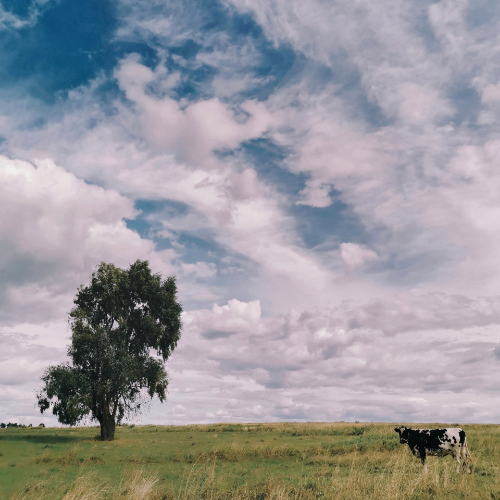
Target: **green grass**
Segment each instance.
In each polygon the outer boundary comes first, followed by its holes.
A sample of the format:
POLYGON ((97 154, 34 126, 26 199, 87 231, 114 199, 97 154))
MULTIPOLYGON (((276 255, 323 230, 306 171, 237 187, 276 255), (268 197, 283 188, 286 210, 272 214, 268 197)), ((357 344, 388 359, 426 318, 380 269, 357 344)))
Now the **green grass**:
MULTIPOLYGON (((116 498, 145 499, 281 499, 447 499, 500 499, 500 425, 463 425, 473 457, 473 473, 457 475, 452 457, 429 457, 429 472, 424 475, 420 461, 411 456, 407 446, 401 446, 393 424, 289 424, 226 424, 177 427, 145 426, 123 426, 118 428, 114 442, 97 441, 98 428, 24 428, 0 430, 0 499, 112 499, 116 498)), ((421 426, 413 424, 413 428, 445 426, 437 424, 421 426)))

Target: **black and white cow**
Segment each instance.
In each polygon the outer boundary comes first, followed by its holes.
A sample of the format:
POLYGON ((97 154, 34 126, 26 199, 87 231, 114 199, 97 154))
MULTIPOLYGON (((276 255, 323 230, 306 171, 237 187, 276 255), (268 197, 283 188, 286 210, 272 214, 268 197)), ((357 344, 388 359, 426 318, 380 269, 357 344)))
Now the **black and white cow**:
POLYGON ((448 428, 427 430, 421 429, 413 429, 402 426, 394 429, 400 435, 400 444, 408 444, 414 456, 421 459, 424 469, 427 470, 426 463, 426 457, 429 455, 441 456, 450 455, 458 462, 457 467, 457 474, 460 470, 460 465, 470 473, 471 472, 469 464, 470 458, 465 433, 461 428, 448 428))

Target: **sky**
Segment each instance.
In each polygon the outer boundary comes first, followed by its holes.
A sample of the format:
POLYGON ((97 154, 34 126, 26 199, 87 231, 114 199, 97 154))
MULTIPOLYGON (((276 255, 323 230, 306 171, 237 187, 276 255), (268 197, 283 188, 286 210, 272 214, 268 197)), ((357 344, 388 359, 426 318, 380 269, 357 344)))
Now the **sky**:
POLYGON ((170 381, 167 403, 153 402, 137 423, 171 424, 292 421, 493 422, 500 419, 500 4, 493 0, 168 0, 0 0, 0 422, 58 424, 52 414, 39 415, 35 394, 45 367, 65 361, 71 333, 67 320, 78 286, 88 283, 93 271, 102 260, 124 268, 137 259, 147 259, 155 273, 176 276, 183 313, 182 338, 167 364, 170 381))

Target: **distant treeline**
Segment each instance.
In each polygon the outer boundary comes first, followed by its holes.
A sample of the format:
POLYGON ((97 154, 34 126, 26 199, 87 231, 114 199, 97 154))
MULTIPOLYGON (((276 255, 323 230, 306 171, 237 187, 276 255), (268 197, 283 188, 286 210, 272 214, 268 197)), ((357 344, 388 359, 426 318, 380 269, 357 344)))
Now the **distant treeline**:
MULTIPOLYGON (((10 422, 6 424, 2 422, 1 424, 0 422, 0 428, 20 428, 33 427, 33 425, 31 424, 27 425, 15 423, 12 423, 10 422)), ((37 426, 39 427, 45 427, 45 424, 42 423, 37 426)))

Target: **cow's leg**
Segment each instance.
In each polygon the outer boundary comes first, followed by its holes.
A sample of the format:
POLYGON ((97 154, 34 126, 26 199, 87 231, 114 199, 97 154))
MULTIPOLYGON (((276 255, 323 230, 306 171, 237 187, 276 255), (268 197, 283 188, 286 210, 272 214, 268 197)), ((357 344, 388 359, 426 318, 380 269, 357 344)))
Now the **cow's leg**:
POLYGON ((460 472, 460 467, 462 464, 463 447, 459 447, 457 451, 455 448, 453 455, 453 456, 457 462, 457 467, 456 471, 458 475, 460 472))
POLYGON ((420 456, 422 463, 424 471, 424 473, 427 473, 428 468, 427 470, 426 457, 426 451, 424 446, 420 446, 419 449, 420 456))

